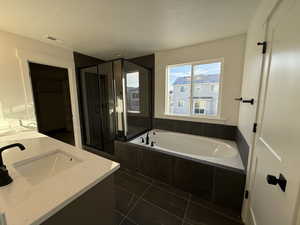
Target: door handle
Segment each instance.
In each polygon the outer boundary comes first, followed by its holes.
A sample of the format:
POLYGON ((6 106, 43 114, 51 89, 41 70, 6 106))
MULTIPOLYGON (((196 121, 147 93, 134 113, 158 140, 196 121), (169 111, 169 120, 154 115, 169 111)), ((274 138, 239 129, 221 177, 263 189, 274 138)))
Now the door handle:
POLYGON ((252 98, 253 99, 246 100, 242 100, 243 103, 250 103, 252 106, 254 103, 254 99, 252 98))
POLYGON ((267 178, 267 183, 271 185, 276 185, 278 184, 282 191, 285 192, 287 183, 287 181, 283 175, 281 174, 280 174, 278 179, 276 176, 271 175, 267 175, 266 180, 267 178))

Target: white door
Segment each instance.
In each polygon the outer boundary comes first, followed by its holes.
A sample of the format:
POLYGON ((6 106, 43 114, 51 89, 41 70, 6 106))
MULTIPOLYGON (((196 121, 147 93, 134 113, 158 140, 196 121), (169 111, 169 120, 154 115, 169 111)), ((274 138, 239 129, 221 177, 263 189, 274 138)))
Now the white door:
MULTIPOLYGON (((239 124, 239 128, 246 140, 249 145, 249 149, 252 149, 255 137, 253 131, 253 127, 256 122, 257 116, 257 109, 259 94, 260 92, 261 76, 263 61, 262 47, 257 45, 258 42, 262 43, 265 39, 266 29, 265 23, 261 25, 250 28, 251 30, 247 36, 246 56, 245 61, 243 80, 243 84, 241 97, 244 99, 253 99, 255 100, 253 105, 244 103, 240 103, 239 124)), ((251 170, 251 164, 249 163, 247 170, 246 190, 249 190, 251 186, 251 175, 253 170, 251 170)), ((245 200, 243 203, 243 218, 249 218, 249 212, 248 208, 249 201, 245 200)), ((250 154, 248 161, 251 162, 252 154, 250 154)))
POLYGON ((285 0, 280 3, 271 16, 268 23, 267 34, 268 49, 267 56, 264 66, 262 91, 259 105, 258 124, 258 131, 254 151, 253 165, 254 175, 250 198, 250 210, 253 224, 258 225, 291 225, 295 224, 298 199, 300 172, 300 73, 300 0, 285 0), (282 190, 279 184, 268 184, 266 176, 271 175, 278 178, 281 173, 287 181, 286 190, 282 190))

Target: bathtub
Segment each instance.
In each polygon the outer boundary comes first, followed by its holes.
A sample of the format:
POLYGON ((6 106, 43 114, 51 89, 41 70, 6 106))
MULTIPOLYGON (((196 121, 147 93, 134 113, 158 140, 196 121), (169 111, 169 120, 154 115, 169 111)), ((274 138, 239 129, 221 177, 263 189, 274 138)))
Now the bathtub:
POLYGON ((172 155, 190 160, 201 162, 205 161, 206 162, 220 165, 233 168, 240 170, 245 170, 238 150, 235 142, 231 141, 205 137, 187 134, 173 132, 162 130, 155 129, 150 131, 149 132, 150 141, 148 146, 145 142, 146 138, 146 133, 130 141, 130 143, 148 147, 154 150, 167 154, 172 155), (153 142, 154 146, 151 146, 151 142, 153 142))

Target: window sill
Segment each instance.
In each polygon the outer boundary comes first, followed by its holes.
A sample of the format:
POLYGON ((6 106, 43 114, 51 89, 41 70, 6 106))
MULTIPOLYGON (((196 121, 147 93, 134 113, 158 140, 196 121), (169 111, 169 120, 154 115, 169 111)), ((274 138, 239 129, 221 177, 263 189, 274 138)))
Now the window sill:
POLYGON ((177 120, 191 121, 195 122, 212 121, 216 121, 224 123, 227 119, 223 118, 219 116, 186 116, 170 114, 164 114, 162 115, 157 115, 156 118, 161 118, 177 120))

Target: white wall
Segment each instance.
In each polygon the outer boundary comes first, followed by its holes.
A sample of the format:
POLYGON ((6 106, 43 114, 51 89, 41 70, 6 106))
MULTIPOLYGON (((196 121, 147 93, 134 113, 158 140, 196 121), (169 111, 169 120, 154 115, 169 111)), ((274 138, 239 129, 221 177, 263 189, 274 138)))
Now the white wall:
POLYGON ((201 122, 220 123, 222 124, 237 125, 239 109, 239 103, 233 99, 240 96, 243 69, 246 34, 241 34, 233 37, 207 42, 196 45, 175 49, 156 52, 155 55, 155 118, 163 118, 194 121, 201 122), (221 102, 221 110, 220 119, 193 118, 164 115, 165 105, 165 87, 166 69, 167 65, 178 64, 198 61, 218 59, 223 57, 224 61, 223 82, 221 102))
POLYGON ((75 78, 75 69, 72 49, 70 50, 66 49, 34 40, 9 33, 4 32, 0 32, 0 114, 0 129, 4 130, 7 126, 10 129, 14 129, 17 124, 16 122, 20 119, 27 121, 36 121, 35 119, 33 103, 33 98, 29 73, 28 61, 67 68, 69 74, 70 88, 73 116, 75 137, 76 145, 81 147, 80 129, 78 109, 75 78))

